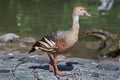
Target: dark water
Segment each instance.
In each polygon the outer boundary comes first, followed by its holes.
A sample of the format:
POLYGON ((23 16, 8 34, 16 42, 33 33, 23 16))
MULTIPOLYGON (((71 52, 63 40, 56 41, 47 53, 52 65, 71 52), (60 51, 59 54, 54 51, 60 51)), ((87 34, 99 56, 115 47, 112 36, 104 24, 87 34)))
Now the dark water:
MULTIPOLYGON (((82 33, 87 29, 94 27, 102 29, 107 30, 114 33, 120 34, 120 4, 119 6, 120 1, 119 0, 115 0, 115 2, 112 8, 109 13, 109 15, 103 16, 98 15, 98 13, 97 8, 100 4, 99 0, 28 0, 1 0, 0 3, 0 34, 2 34, 10 32, 15 33, 22 36, 29 36, 37 38, 35 39, 39 39, 43 36, 57 30, 64 30, 70 28, 71 24, 71 16, 72 10, 74 6, 79 5, 84 6, 87 10, 88 12, 92 14, 92 16, 91 18, 85 17, 80 17, 80 21, 81 27, 79 37, 79 41, 75 47, 71 52, 67 52, 69 53, 73 56, 89 58, 93 58, 96 57, 95 49, 90 50, 86 48, 85 49, 84 41, 89 41, 89 39, 88 38, 83 36, 82 33), (84 49, 83 47, 84 44, 84 49)), ((90 40, 92 40, 91 38, 90 40)), ((93 41, 94 43, 94 40, 93 41)))

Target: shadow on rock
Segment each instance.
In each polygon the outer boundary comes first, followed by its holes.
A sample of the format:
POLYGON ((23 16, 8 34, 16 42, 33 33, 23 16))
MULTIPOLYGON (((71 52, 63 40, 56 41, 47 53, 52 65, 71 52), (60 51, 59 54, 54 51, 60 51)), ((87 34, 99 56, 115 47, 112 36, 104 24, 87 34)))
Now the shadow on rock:
MULTIPOLYGON (((72 71, 74 67, 73 64, 79 64, 76 62, 67 62, 64 64, 60 64, 58 65, 58 69, 61 71, 72 71)), ((49 70, 49 64, 42 64, 44 65, 34 66, 29 67, 29 69, 40 69, 49 70)))

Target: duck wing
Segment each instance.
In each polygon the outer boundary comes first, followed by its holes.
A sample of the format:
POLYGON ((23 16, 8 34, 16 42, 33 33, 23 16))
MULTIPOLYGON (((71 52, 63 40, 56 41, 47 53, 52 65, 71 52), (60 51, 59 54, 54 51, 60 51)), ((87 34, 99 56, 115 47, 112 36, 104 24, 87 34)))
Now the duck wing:
POLYGON ((31 49, 29 53, 33 52, 37 50, 43 51, 51 53, 57 52, 55 51, 56 49, 55 50, 56 46, 55 48, 56 42, 59 42, 64 36, 65 38, 65 31, 56 31, 58 32, 54 32, 44 37, 40 40, 39 40, 34 44, 32 49, 31 49))

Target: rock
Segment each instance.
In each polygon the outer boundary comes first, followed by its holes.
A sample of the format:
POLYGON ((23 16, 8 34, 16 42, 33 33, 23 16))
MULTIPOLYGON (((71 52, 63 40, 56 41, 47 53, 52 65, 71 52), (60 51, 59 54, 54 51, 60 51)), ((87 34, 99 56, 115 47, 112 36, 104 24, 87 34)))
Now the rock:
POLYGON ((5 34, 1 36, 0 37, 0 41, 4 42, 8 42, 11 41, 9 42, 19 39, 19 36, 13 33, 8 33, 6 34, 5 34))
POLYGON ((35 38, 29 37, 22 37, 24 38, 20 38, 19 41, 25 43, 34 43, 36 41, 35 38))
POLYGON ((58 55, 57 58, 58 61, 61 61, 66 59, 66 56, 62 55, 58 55))
POLYGON ((9 52, 17 50, 25 51, 29 49, 30 48, 30 44, 31 45, 36 41, 35 38, 29 37, 21 37, 13 33, 9 33, 5 34, 1 36, 0 37, 0 45, 1 49, 9 52))
POLYGON ((57 76, 55 76, 53 72, 49 72, 49 59, 47 59, 31 57, 27 56, 25 57, 18 54, 16 55, 12 55, 12 57, 11 59, 11 55, 5 54, 0 52, 0 80, 120 80, 120 62, 108 61, 103 61, 97 62, 94 60, 78 58, 67 58, 61 61, 58 61, 58 68, 62 71, 67 73, 68 75, 63 77, 57 76))
POLYGON ((5 34, 1 36, 0 37, 0 41, 2 42, 6 42, 4 43, 8 42, 12 42, 17 43, 15 42, 24 43, 34 43, 36 41, 35 38, 29 37, 25 37, 21 38, 21 37, 13 33, 8 33, 6 34, 5 34))
POLYGON ((100 62, 99 63, 98 68, 101 69, 109 70, 113 71, 117 70, 116 71, 120 69, 120 62, 107 61, 102 61, 100 62))

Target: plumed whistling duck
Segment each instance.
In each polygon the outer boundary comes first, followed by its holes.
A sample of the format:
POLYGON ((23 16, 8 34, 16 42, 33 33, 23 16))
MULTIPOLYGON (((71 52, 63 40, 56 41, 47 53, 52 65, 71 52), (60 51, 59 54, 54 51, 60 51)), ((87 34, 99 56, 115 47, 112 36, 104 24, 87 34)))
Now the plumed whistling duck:
POLYGON ((66 51, 74 45, 78 40, 79 28, 80 28, 79 23, 79 16, 90 16, 88 17, 92 16, 87 12, 85 8, 80 6, 75 6, 77 7, 74 7, 72 15, 72 27, 69 29, 65 31, 60 31, 54 32, 44 37, 40 40, 35 43, 32 48, 29 52, 30 53, 36 51, 42 51, 47 52, 50 60, 49 70, 53 72, 54 72, 55 75, 64 76, 67 74, 65 73, 64 73, 58 70, 57 64, 57 60, 56 58, 57 54, 60 54, 66 51))

